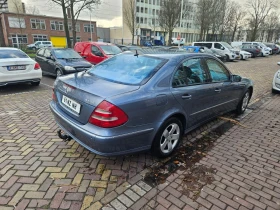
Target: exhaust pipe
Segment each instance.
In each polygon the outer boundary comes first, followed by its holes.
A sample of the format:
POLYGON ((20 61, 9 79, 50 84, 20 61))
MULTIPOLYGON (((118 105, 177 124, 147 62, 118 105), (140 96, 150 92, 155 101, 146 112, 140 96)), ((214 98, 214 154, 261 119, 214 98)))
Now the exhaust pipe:
POLYGON ((63 135, 61 130, 58 130, 57 133, 59 138, 63 140, 64 141, 68 141, 72 140, 72 137, 68 135, 64 134, 63 135))

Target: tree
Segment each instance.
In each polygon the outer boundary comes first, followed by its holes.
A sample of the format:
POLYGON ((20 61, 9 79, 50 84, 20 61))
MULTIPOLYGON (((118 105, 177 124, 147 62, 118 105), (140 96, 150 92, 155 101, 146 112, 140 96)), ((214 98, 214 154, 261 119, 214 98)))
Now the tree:
POLYGON ((270 13, 272 9, 276 7, 274 0, 248 0, 247 2, 247 6, 249 14, 249 20, 248 18, 250 32, 251 32, 250 36, 250 40, 253 41, 255 41, 258 37, 258 32, 260 27, 265 21, 267 17, 270 13))
POLYGON ((181 0, 162 0, 161 6, 158 18, 159 24, 159 25, 163 30, 168 32, 168 45, 171 45, 172 37, 172 33, 173 31, 180 22, 181 10, 181 0))
POLYGON ((264 24, 264 28, 267 33, 267 40, 268 42, 272 42, 274 41, 273 38, 279 26, 279 18, 278 14, 274 11, 272 13, 268 15, 266 20, 264 24))
POLYGON ((26 13, 29 14, 35 15, 39 15, 40 13, 39 9, 35 6, 27 6, 26 9, 26 13))
POLYGON ((126 3, 123 9, 123 18, 124 22, 127 26, 132 36, 132 44, 134 44, 134 37, 135 31, 137 27, 136 16, 136 9, 135 0, 126 0, 126 3))
MULTIPOLYGON (((200 28, 200 33, 199 40, 201 41, 206 39, 205 35, 209 30, 212 22, 213 22, 211 19, 213 16, 216 17, 212 12, 213 12, 213 1, 215 0, 199 0, 197 4, 196 18, 195 19, 196 23, 200 28)), ((214 27, 215 27, 213 24, 211 25, 214 27)), ((215 24, 216 22, 214 20, 215 24)))
POLYGON ((233 7, 233 18, 234 22, 233 20, 232 32, 232 36, 231 40, 232 42, 234 41, 237 30, 241 27, 242 21, 243 21, 246 14, 245 12, 240 5, 241 4, 239 4, 235 2, 235 3, 233 7))
POLYGON ((67 42, 68 49, 69 48, 71 48, 71 43, 69 30, 68 25, 68 21, 67 10, 68 0, 50 0, 54 3, 60 6, 61 6, 62 11, 64 20, 64 26, 65 34, 67 42))
MULTIPOLYGON (((23 38, 23 30, 26 28, 25 19, 23 15, 23 10, 21 2, 19 2, 15 0, 12 1, 14 2, 12 2, 16 12, 16 23, 17 21, 16 25, 18 29, 19 28, 20 29, 20 33, 21 37, 20 39, 18 38, 16 39, 20 42, 22 42, 23 38), (19 41, 20 40, 22 41, 19 41)), ((20 48, 22 48, 22 45, 17 46, 20 48)))
MULTIPOLYGON (((71 13, 72 30, 73 42, 73 46, 75 45, 76 41, 76 24, 81 12, 89 8, 90 12, 95 9, 95 7, 101 4, 101 0, 69 0, 69 6, 71 13)), ((90 25, 90 30, 92 30, 92 28, 90 25)))
MULTIPOLYGON (((6 46, 4 36, 2 22, 2 16, 0 13, 0 18, 1 16, 0 21, 0 45, 1 47, 5 47, 6 46)), ((1 2, 0 5, 0 10, 2 10, 4 6, 5 5, 7 4, 7 0, 5 0, 1 2)))

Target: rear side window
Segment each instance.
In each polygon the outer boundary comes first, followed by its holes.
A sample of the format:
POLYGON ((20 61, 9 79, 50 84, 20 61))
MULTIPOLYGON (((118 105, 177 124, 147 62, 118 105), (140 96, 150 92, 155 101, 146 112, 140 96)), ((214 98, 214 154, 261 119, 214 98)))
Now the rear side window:
POLYGON ((207 59, 206 62, 208 66, 209 71, 212 79, 212 82, 226 82, 230 80, 230 75, 228 71, 222 64, 215 60, 211 59, 207 59))
POLYGON ((194 43, 194 46, 202 46, 206 47, 210 49, 212 48, 212 43, 194 43))
POLYGON ((0 50, 0 59, 18 58, 28 58, 28 55, 23 52, 19 50, 0 50))
POLYGON ((37 55, 41 56, 45 55, 44 54, 45 49, 41 49, 37 51, 37 55))
POLYGON ((167 62, 165 59, 158 58, 146 56, 135 56, 129 53, 130 54, 121 54, 113 57, 95 66, 90 70, 88 72, 89 74, 97 76, 104 79, 112 82, 125 84, 132 85, 140 85, 144 83, 153 76, 156 71, 163 65, 167 62))

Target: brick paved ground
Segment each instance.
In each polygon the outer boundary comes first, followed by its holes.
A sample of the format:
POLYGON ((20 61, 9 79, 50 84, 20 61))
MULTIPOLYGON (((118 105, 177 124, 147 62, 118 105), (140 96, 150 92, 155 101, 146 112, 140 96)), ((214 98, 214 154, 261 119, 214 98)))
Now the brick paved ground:
MULTIPOLYGON (((45 86, 38 88, 23 85, 21 86, 0 88, 0 209, 80 209, 99 209, 105 204, 109 203, 105 209, 110 205, 118 209, 125 209, 125 206, 135 209, 141 206, 147 209, 152 209, 156 206, 160 209, 168 208, 173 209, 187 207, 186 202, 191 207, 195 208, 200 204, 206 208, 218 207, 222 209, 226 206, 230 206, 234 209, 247 207, 249 209, 280 208, 276 206, 280 198, 279 173, 279 138, 277 134, 279 127, 275 114, 278 97, 276 96, 266 105, 248 116, 244 121, 248 128, 236 127, 219 139, 219 143, 207 156, 201 163, 207 165, 213 164, 218 170, 215 183, 206 187, 197 202, 193 202, 188 198, 177 191, 180 182, 179 175, 169 177, 168 182, 154 189, 141 182, 144 168, 158 161, 149 154, 140 154, 131 156, 106 158, 90 153, 73 141, 69 142, 64 142, 57 138, 56 133, 57 128, 48 107, 52 90, 45 86), (154 200, 153 198, 158 189, 162 192, 154 200), (243 160, 245 154, 248 161, 243 160), (244 156, 240 157, 241 152, 244 156)), ((266 93, 270 92, 272 78, 277 69, 276 63, 280 57, 259 58, 253 61, 237 62, 227 64, 234 73, 252 78, 255 82, 255 91, 254 100, 266 93)), ((215 121, 202 127, 185 137, 188 140, 198 137, 200 133, 215 123, 215 121)))

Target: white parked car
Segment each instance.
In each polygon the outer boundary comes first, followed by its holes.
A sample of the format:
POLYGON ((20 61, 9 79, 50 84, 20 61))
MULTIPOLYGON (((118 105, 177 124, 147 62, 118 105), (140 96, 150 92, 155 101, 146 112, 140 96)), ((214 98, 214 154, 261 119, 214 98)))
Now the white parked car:
POLYGON ((8 84, 19 83, 30 83, 33 85, 38 86, 40 83, 42 76, 42 71, 39 64, 37 63, 27 55, 27 54, 20 50, 16 48, 8 48, 0 47, 0 86, 3 86, 8 84))
POLYGON ((53 45, 51 41, 36 41, 35 43, 27 45, 27 48, 32 49, 39 49, 45 47, 53 47, 53 45))
POLYGON ((252 57, 252 54, 246 51, 241 50, 240 53, 240 60, 246 60, 252 57))
MULTIPOLYGON (((279 93, 280 91, 280 68, 275 74, 273 81, 272 88, 272 92, 275 93, 279 93)), ((279 67, 280 66, 280 62, 278 62, 279 67)))

